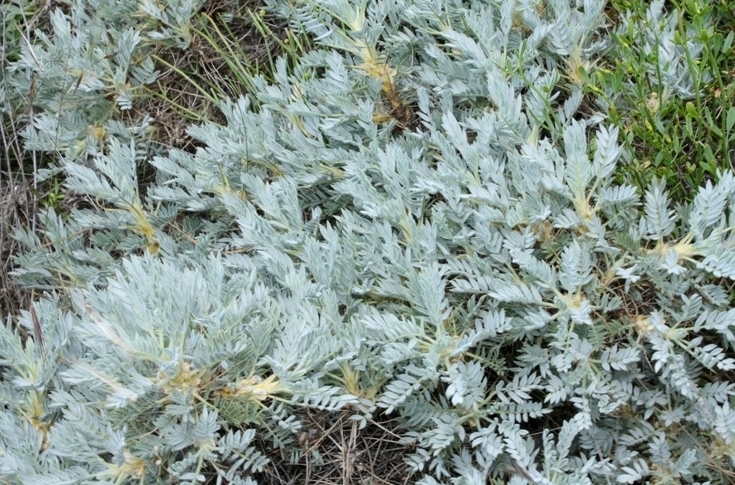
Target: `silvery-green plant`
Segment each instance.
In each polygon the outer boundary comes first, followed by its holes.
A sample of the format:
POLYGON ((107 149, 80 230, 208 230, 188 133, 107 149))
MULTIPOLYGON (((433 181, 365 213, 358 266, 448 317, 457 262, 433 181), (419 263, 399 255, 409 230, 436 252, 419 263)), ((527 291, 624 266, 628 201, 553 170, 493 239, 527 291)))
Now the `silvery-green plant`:
POLYGON ((225 123, 194 126, 188 132, 202 144, 195 154, 176 150, 150 160, 159 178, 143 195, 137 191, 135 146, 114 141, 87 166, 66 160, 68 187, 108 202, 107 212, 75 212, 66 221, 47 215, 55 247, 72 237, 74 248, 55 258, 28 234, 27 277, 51 290, 60 267, 80 281, 21 316, 20 327, 34 336, 26 344, 7 326, 0 335, 2 364, 0 442, 4 456, 0 479, 8 483, 190 483, 247 483, 267 462, 255 443, 290 449, 299 428, 295 406, 351 411, 359 421, 381 414, 398 416, 402 441, 416 448, 405 460, 417 483, 487 484, 728 483, 727 469, 735 465, 735 413, 730 373, 735 367, 731 282, 735 277, 735 179, 729 171, 702 188, 689 206, 674 206, 658 179, 643 193, 612 178, 622 153, 616 129, 605 126, 603 115, 583 116, 583 94, 573 70, 604 46, 602 2, 513 2, 395 1, 376 4, 334 1, 281 3, 280 13, 324 44, 291 68, 280 60, 272 84, 257 78, 255 93, 221 104, 225 123), (112 251, 129 254, 108 268, 103 263, 112 251), (75 236, 81 230, 91 232, 91 245, 75 236))
POLYGON ((42 301, 19 322, 28 329, 41 329, 27 346, 5 326, 2 331, 3 364, 8 366, 1 388, 3 403, 9 407, 2 420, 4 459, 0 479, 10 483, 163 483, 164 479, 182 483, 196 483, 215 466, 218 483, 247 483, 236 479, 246 472, 261 470, 267 460, 252 444, 258 427, 276 443, 293 443, 298 424, 284 407, 295 401, 328 410, 361 402, 332 386, 319 384, 319 374, 337 367, 341 356, 317 302, 307 295, 286 298, 261 283, 257 268, 245 259, 212 257, 190 269, 183 263, 149 256, 128 259, 104 291, 91 289, 72 293, 74 313, 62 312, 55 301, 42 301))
POLYGON ((104 148, 108 136, 133 139, 144 146, 149 137, 147 131, 150 121, 145 118, 124 124, 119 121, 121 112, 129 111, 145 86, 154 82, 160 76, 151 56, 152 49, 169 46, 185 49, 190 44, 192 16, 201 8, 202 0, 172 0, 161 3, 126 0, 113 2, 93 0, 80 3, 74 2, 67 11, 57 9, 50 13, 48 33, 38 29, 24 33, 19 61, 12 63, 8 72, 8 82, 13 91, 24 97, 32 108, 25 133, 26 149, 50 152, 73 159, 104 148))
MULTIPOLYGON (((51 34, 47 35, 39 30, 34 38, 26 39, 19 60, 11 65, 9 81, 17 91, 27 97, 34 109, 25 134, 27 149, 61 153, 72 158, 87 153, 87 147, 104 146, 103 139, 110 134, 123 135, 109 123, 119 110, 131 109, 135 89, 156 79, 157 73, 149 57, 138 63, 132 61, 141 41, 140 31, 114 23, 102 16, 88 17, 84 10, 78 10, 70 17, 56 9, 50 16, 51 34)), ((123 1, 118 6, 123 13, 127 9, 123 1)))
POLYGON ((66 11, 59 9, 50 12, 47 32, 41 29, 24 31, 19 57, 4 73, 9 95, 27 100, 29 106, 23 118, 26 150, 49 153, 55 161, 35 174, 36 183, 56 176, 66 168, 78 175, 85 185, 84 192, 114 206, 119 212, 97 213, 93 210, 76 212, 72 219, 64 222, 52 209, 38 215, 44 229, 40 237, 30 228, 19 231, 16 237, 32 251, 20 256, 19 282, 43 290, 61 286, 66 288, 102 281, 116 264, 110 253, 126 253, 142 247, 153 249, 158 245, 153 233, 176 215, 162 207, 145 206, 139 196, 138 167, 161 148, 151 142, 156 123, 151 116, 134 114, 122 119, 121 113, 130 113, 135 99, 140 99, 146 87, 160 76, 151 57, 152 49, 169 46, 186 48, 190 40, 191 17, 201 8, 201 1, 174 0, 162 3, 131 1, 111 2, 91 0, 66 11), (88 231, 96 231, 88 240, 88 231), (118 166, 124 157, 129 161, 118 166))

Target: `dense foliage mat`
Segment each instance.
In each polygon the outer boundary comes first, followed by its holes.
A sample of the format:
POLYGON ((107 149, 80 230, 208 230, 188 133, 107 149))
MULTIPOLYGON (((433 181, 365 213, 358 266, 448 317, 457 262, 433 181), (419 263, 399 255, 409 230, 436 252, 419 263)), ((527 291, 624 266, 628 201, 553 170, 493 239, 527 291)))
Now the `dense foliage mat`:
MULTIPOLYGON (((63 175, 67 190, 92 202, 61 215, 51 208, 41 214, 43 234, 24 229, 15 234, 28 250, 17 258, 19 281, 46 294, 18 318, 0 329, 0 403, 0 482, 11 484, 86 483, 191 483, 244 484, 318 480, 322 483, 521 484, 730 483, 735 462, 735 435, 732 282, 735 277, 735 177, 720 171, 685 204, 672 203, 663 180, 654 178, 644 191, 615 179, 623 153, 618 128, 605 122, 604 103, 585 90, 582 76, 610 46, 602 1, 501 1, 274 2, 269 6, 295 30, 312 33, 316 45, 297 60, 279 57, 270 76, 250 75, 248 95, 219 102, 222 121, 197 123, 188 129, 197 149, 164 151, 149 140, 153 118, 121 120, 115 112, 132 110, 136 92, 159 76, 150 55, 156 42, 186 50, 193 36, 189 23, 200 5, 172 0, 166 8, 151 2, 92 2, 52 14, 54 34, 25 49, 13 68, 20 87, 24 69, 54 78, 38 93, 41 115, 25 134, 30 148, 57 151, 60 166, 45 175, 63 175), (71 53, 67 72, 55 64, 59 52, 71 53), (152 180, 141 181, 141 166, 156 170, 152 180), (74 100, 74 109, 57 113, 62 101, 74 100)), ((651 19, 673 15, 656 2, 648 12, 651 19)), ((682 89, 670 94, 686 96, 688 73, 676 71, 682 89)), ((656 45, 677 55, 677 43, 656 45)), ((669 33, 664 20, 647 24, 669 33)))

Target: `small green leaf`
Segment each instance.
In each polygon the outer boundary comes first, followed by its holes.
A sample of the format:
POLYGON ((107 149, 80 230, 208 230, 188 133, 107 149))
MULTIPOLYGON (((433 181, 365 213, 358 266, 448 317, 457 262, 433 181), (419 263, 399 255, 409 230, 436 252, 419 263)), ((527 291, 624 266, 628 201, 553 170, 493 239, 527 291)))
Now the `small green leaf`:
POLYGON ((685 108, 687 115, 693 118, 697 119, 699 118, 699 114, 696 109, 694 103, 691 102, 691 101, 686 103, 685 108))
POLYGON ((728 110, 726 120, 726 126, 727 130, 725 131, 729 132, 732 131, 733 125, 735 125, 735 107, 730 107, 728 110))

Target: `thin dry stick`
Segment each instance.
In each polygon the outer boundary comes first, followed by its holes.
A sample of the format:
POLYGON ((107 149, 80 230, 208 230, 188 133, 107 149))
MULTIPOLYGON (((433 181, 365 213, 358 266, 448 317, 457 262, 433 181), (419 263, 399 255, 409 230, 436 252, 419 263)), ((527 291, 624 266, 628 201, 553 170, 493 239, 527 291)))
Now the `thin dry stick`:
POLYGON ((35 339, 41 358, 45 355, 44 343, 41 325, 33 303, 31 303, 30 307, 30 311, 32 318, 34 329, 34 335, 35 339))

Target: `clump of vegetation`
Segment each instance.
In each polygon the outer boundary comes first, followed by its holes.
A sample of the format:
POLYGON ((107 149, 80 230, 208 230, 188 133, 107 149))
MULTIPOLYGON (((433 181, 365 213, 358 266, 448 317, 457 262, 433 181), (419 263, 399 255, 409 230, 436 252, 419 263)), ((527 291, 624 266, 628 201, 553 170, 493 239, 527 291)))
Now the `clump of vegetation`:
POLYGON ((1 483, 186 483, 239 484, 292 482, 466 484, 731 483, 735 457, 733 281, 735 277, 735 176, 727 168, 731 116, 709 87, 725 90, 726 77, 714 74, 733 54, 721 20, 695 4, 616 4, 608 11, 603 1, 391 2, 272 2, 247 9, 224 2, 108 2, 99 0, 38 13, 49 18, 30 34, 17 27, 5 35, 16 50, 3 71, 6 146, 18 146, 13 164, 36 184, 32 226, 14 222, 15 282, 37 295, 0 329, 1 483), (706 155, 681 144, 705 133, 713 145, 711 167, 706 155), (674 165, 685 152, 698 166, 683 179, 674 165), (681 113, 693 119, 684 132, 666 128, 681 113), (662 150, 670 154, 645 168, 638 161, 662 150), (25 163, 33 155, 49 157, 29 172, 25 163), (24 94, 33 93, 33 102, 21 109, 24 94))

